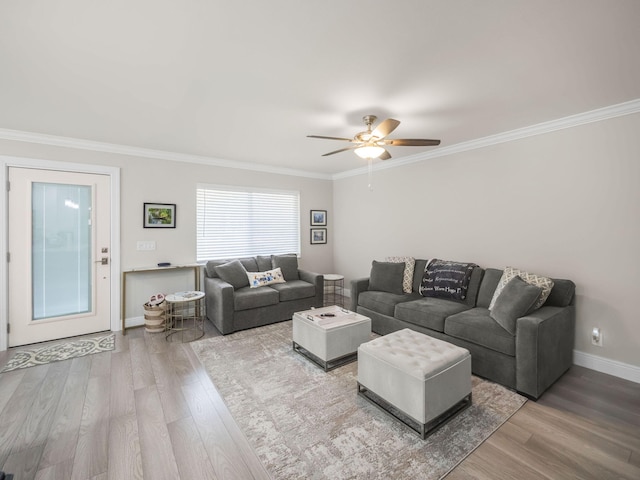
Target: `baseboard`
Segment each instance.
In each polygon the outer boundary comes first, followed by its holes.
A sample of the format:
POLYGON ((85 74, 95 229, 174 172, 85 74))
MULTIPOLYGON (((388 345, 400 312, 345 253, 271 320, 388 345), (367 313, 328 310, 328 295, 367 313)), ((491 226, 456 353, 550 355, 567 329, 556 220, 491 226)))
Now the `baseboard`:
POLYGON ((142 326, 146 323, 145 322, 144 316, 140 316, 136 317, 130 317, 125 319, 125 324, 127 329, 128 328, 142 326))
POLYGON ((638 383, 640 383, 640 367, 616 361, 579 351, 574 350, 574 356, 573 360, 574 364, 580 366, 611 375, 627 380, 638 383))

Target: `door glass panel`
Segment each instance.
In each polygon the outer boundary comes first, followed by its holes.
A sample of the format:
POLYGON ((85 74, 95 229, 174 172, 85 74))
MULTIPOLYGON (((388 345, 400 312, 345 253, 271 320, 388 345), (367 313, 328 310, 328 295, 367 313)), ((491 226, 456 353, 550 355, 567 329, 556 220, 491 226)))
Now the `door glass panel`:
POLYGON ((32 244, 33 320, 39 320, 91 311, 92 286, 91 215, 91 186, 84 186, 36 182, 32 184, 32 244))

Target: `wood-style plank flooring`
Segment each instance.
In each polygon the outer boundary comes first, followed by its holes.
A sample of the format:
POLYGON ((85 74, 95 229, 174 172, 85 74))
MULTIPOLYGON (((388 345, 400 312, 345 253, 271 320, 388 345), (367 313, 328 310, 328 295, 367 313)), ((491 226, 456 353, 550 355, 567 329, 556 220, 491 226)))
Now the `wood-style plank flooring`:
MULTIPOLYGON (((0 470, 14 474, 16 480, 91 479, 185 479, 269 479, 268 474, 231 416, 211 382, 188 345, 166 342, 163 334, 148 334, 141 327, 116 334, 116 351, 0 374, 0 470)), ((579 367, 574 367, 537 402, 530 401, 473 453, 448 475, 446 479, 554 479, 571 478, 594 479, 640 479, 640 385, 579 367)), ((0 366, 4 364, 17 349, 0 352, 0 366)), ((207 322, 206 336, 219 335, 214 327, 207 322)))

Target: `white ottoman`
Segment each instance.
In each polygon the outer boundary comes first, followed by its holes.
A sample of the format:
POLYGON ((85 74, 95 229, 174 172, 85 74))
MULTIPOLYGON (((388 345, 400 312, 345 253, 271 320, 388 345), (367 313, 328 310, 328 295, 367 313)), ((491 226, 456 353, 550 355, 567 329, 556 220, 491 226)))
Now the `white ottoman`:
POLYGON ((294 313, 292 338, 294 350, 323 368, 327 371, 357 359, 357 350, 361 343, 371 340, 371 320, 367 317, 336 306, 329 306, 306 311, 294 313))
POLYGON ((449 419, 471 404, 471 357, 468 350, 414 331, 409 329, 403 329, 362 344, 358 349, 358 394, 365 398, 403 422, 418 433, 423 439, 430 433, 449 419))

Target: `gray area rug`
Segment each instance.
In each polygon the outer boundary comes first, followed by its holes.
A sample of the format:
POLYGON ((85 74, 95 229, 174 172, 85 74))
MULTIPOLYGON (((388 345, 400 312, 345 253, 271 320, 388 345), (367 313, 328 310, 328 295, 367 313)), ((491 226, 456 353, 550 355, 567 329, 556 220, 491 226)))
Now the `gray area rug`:
POLYGON ((3 373, 15 370, 83 356, 100 352, 113 350, 115 346, 115 334, 109 334, 109 335, 92 338, 82 339, 54 344, 34 349, 20 350, 10 359, 0 373, 3 373))
POLYGON ((437 479, 444 476, 476 448, 525 403, 525 398, 494 383, 473 376, 473 404, 423 441, 408 428, 357 395, 357 361, 326 373, 292 350, 292 322, 288 321, 226 336, 209 338, 191 344, 233 416, 271 475, 277 479, 437 479))

